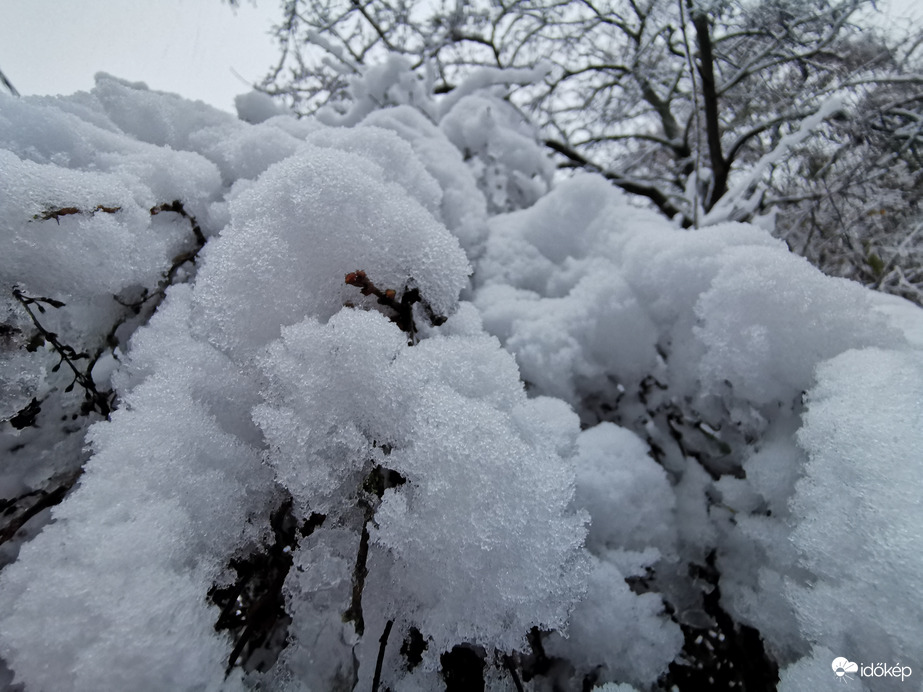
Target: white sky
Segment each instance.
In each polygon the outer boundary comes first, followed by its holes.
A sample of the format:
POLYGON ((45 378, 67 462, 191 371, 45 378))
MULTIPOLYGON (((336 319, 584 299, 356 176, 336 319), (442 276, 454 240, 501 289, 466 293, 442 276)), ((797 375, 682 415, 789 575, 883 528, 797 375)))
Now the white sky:
MULTIPOLYGON (((249 90, 247 84, 261 80, 279 53, 267 32, 279 16, 280 0, 244 0, 235 12, 220 0, 0 0, 0 68, 23 95, 68 93, 91 89, 95 72, 106 71, 124 79, 146 82, 151 88, 178 93, 233 112, 233 96, 249 90), (233 74, 232 69, 242 76, 246 84, 233 74)), ((923 20, 923 3, 918 0, 878 0, 883 26, 890 26, 903 16, 923 20)))
POLYGON ((248 84, 262 79, 279 53, 268 32, 279 15, 279 0, 260 0, 256 6, 244 0, 236 11, 220 0, 0 0, 0 68, 21 94, 66 94, 93 88, 93 75, 100 70, 131 81, 143 81, 154 89, 173 92, 189 98, 202 100, 233 113, 233 96, 248 91, 248 84), (246 84, 233 74, 232 69, 242 76, 246 84))

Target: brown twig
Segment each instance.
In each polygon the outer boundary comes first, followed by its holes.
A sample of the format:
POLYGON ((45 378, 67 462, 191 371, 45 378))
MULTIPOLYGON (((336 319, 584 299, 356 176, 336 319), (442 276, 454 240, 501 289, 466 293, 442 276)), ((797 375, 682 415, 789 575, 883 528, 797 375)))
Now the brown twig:
POLYGON ((420 303, 431 323, 435 326, 443 324, 447 318, 440 315, 436 315, 429 304, 423 301, 418 288, 406 288, 398 301, 396 291, 392 289, 381 290, 370 280, 365 272, 360 269, 345 275, 345 283, 359 288, 363 295, 375 295, 378 303, 391 309, 395 314, 388 316, 400 329, 410 335, 411 343, 414 343, 417 330, 413 313, 413 307, 414 303, 420 303))
POLYGON ((524 692, 524 688, 519 675, 517 671, 514 659, 510 656, 504 656, 504 664, 511 676, 515 685, 517 692, 524 692))
MULTIPOLYGON (((231 630, 238 632, 224 673, 228 676, 236 665, 245 666, 252 655, 281 627, 286 627, 283 587, 293 563, 292 553, 298 544, 298 527, 292 512, 293 500, 289 497, 269 518, 275 541, 267 550, 241 560, 232 560, 230 566, 239 574, 236 583, 228 588, 214 588, 208 593, 212 602, 223 607, 215 626, 216 631, 231 630)), ((323 521, 322 515, 311 515, 315 526, 323 521), (321 516, 319 521, 314 516, 321 516)), ((310 528, 307 522, 302 528, 302 536, 310 528)))
POLYGON ((343 615, 343 621, 348 622, 354 622, 356 634, 361 637, 364 633, 364 619, 362 609, 362 597, 365 581, 368 575, 367 562, 370 538, 368 524, 374 513, 370 505, 366 511, 366 517, 363 525, 359 548, 357 554, 353 575, 353 585, 350 606, 343 615))
POLYGON ((359 505, 363 510, 363 521, 362 532, 353 573, 353 586, 350 606, 343 615, 344 622, 354 622, 356 633, 361 637, 364 632, 364 619, 362 609, 362 599, 365 582, 368 575, 367 564, 370 540, 369 523, 373 522, 375 512, 386 490, 405 484, 406 480, 400 473, 376 464, 364 481, 360 494, 359 505))
POLYGON ((158 288, 150 293, 145 290, 140 299, 132 303, 125 303, 116 297, 115 300, 121 305, 132 310, 137 313, 145 303, 153 299, 159 302, 165 295, 166 289, 174 283, 176 275, 181 267, 188 262, 195 262, 199 253, 206 243, 206 239, 195 217, 186 211, 181 201, 175 201, 154 206, 150 210, 151 216, 166 212, 176 213, 189 221, 196 242, 194 247, 173 257, 171 265, 160 282, 158 288))
POLYGON ((98 212, 113 214, 121 210, 121 206, 109 206, 99 205, 91 210, 86 212, 76 207, 68 207, 48 209, 41 213, 33 216, 33 220, 49 220, 53 219, 59 224, 59 217, 73 215, 94 215, 98 212))
POLYGON ((162 212, 172 212, 178 214, 189 221, 191 225, 193 233, 200 248, 205 245, 206 239, 203 233, 194 216, 193 216, 186 211, 181 201, 176 200, 171 203, 166 203, 152 207, 150 210, 151 217, 162 212))

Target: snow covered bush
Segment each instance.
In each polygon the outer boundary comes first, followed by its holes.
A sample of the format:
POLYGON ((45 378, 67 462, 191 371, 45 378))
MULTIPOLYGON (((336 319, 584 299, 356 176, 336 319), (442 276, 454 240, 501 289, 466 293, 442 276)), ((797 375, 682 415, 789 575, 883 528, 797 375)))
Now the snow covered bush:
POLYGON ((488 72, 441 100, 397 57, 355 78, 350 103, 299 121, 254 94, 237 100, 241 118, 101 75, 90 94, 19 100, 0 96, 0 231, 4 241, 0 354, 3 527, 0 581, 0 681, 29 690, 231 690, 639 689, 716 686, 803 689, 828 675, 833 656, 909 662, 923 633, 915 604, 923 571, 919 503, 923 365, 923 318, 916 308, 819 273, 757 227, 730 223, 687 232, 630 203, 600 176, 582 175, 551 184, 551 170, 529 128, 491 86, 530 77, 488 72))
MULTIPOLYGON (((664 226, 649 212, 628 208, 621 194, 596 177, 583 176, 562 183, 530 209, 492 218, 485 255, 478 266, 476 299, 487 327, 514 353, 531 392, 561 397, 571 403, 598 439, 610 420, 635 431, 647 444, 633 454, 636 460, 649 450, 673 480, 668 502, 652 487, 636 494, 661 510, 649 515, 603 478, 618 472, 621 445, 640 443, 611 433, 604 467, 599 463, 584 477, 578 464, 578 499, 593 515, 587 547, 594 552, 625 546, 657 548, 653 582, 677 608, 679 622, 693 626, 704 614, 709 628, 720 624, 714 602, 689 593, 684 572, 688 564, 712 564, 720 578, 721 607, 737 621, 757 628, 775 662, 784 664, 801 657, 812 643, 843 651, 866 645, 881 660, 907 660, 922 631, 899 624, 909 611, 905 597, 917 588, 919 569, 905 562, 923 536, 923 522, 891 484, 919 488, 919 481, 897 480, 919 466, 916 440, 922 409, 915 397, 920 340, 898 328, 922 324, 919 311, 901 302, 893 304, 851 282, 825 277, 757 228, 727 223, 684 234, 664 226), (866 569, 894 586, 867 595, 870 577, 857 570, 855 540, 861 538, 877 555, 866 569), (821 405, 827 374, 838 362, 862 363, 861 368, 838 367, 842 399, 836 414, 821 405), (858 373, 888 390, 887 401, 912 382, 907 399, 884 416, 871 389, 864 390, 858 373), (836 599, 845 580, 849 585, 839 606, 868 599, 868 612, 836 631, 836 599), (855 537, 840 532, 857 521, 857 498, 879 488, 855 537), (637 526, 636 533, 607 542, 593 536, 611 525, 637 526), (883 462, 880 438, 909 452, 905 462, 883 462), (823 510, 818 498, 842 497, 840 512, 823 510), (894 614, 884 633, 873 612, 894 614), (895 504, 893 513, 883 517, 877 503, 895 504)), ((647 467, 637 467, 618 486, 646 483, 647 467)), ((805 681, 786 676, 791 689, 805 689, 805 681)))
MULTIPOLYGON (((112 415, 89 429, 90 458, 72 497, 57 510, 53 521, 4 571, 4 658, 27 687, 38 689, 206 689, 241 685, 325 689, 361 684, 422 684, 444 665, 439 657, 462 645, 491 658, 526 649, 530 631, 563 629, 586 584, 585 515, 573 505, 576 417, 561 401, 527 398, 513 360, 483 329, 471 305, 458 305, 471 268, 464 250, 442 222, 442 188, 404 139, 383 128, 357 127, 345 133, 292 126, 247 125, 201 107, 101 76, 95 93, 76 97, 96 108, 92 133, 108 118, 138 138, 175 147, 210 175, 210 187, 189 197, 207 203, 197 217, 226 223, 189 261, 187 285, 176 285, 165 245, 172 229, 153 228, 152 193, 133 206, 125 189, 142 183, 63 166, 57 180, 74 181, 62 193, 28 173, 38 164, 4 153, 27 172, 11 177, 24 201, 4 209, 8 236, 25 249, 3 266, 12 297, 34 294, 68 312, 89 298, 110 308, 92 325, 97 333, 119 324, 124 306, 112 295, 153 286, 166 295, 147 325, 117 342, 112 415), (245 565, 267 545, 276 549, 279 516, 288 531, 284 568, 273 563, 274 574, 244 575, 245 565), (278 651, 264 637, 277 625, 288 642, 281 658, 265 674, 244 648, 278 651), (115 235, 93 272, 97 227, 139 237, 123 247, 115 235), (259 638, 249 631, 274 597, 286 613, 284 626, 272 611, 259 638), (59 243, 35 247, 28 223, 38 222, 59 243), (386 667, 376 666, 381 632, 395 632, 386 667), (73 217, 86 226, 61 239, 56 217, 73 217), (419 636, 419 661, 401 654, 401 642, 419 636), (227 604, 250 617, 245 628, 229 624, 227 604), (159 254, 135 259, 146 233, 159 254), (41 262, 61 267, 62 279, 38 271, 41 262), (115 211, 95 209, 99 198, 115 211)), ((8 425, 6 455, 28 459, 30 446, 15 443, 23 433, 8 425)), ((47 381, 21 383, 39 398, 58 384, 50 371, 47 381)), ((451 218, 460 226, 486 216, 475 193, 472 213, 451 218)), ((10 371, 32 358, 12 347, 10 371)), ((460 158, 453 174, 477 188, 460 158)), ((98 336, 66 331, 73 344, 98 336)), ((50 425, 41 419, 33 426, 38 440, 50 425)), ((39 105, 63 120, 63 108, 39 105)), ((425 129, 411 141, 435 136, 425 129)))

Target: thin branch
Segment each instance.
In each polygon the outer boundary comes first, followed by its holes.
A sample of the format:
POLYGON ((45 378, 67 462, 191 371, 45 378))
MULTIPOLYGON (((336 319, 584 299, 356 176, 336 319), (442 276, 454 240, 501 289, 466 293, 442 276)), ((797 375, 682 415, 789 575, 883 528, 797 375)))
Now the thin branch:
POLYGON ((629 140, 636 141, 646 141, 654 143, 675 151, 680 158, 690 155, 687 147, 681 141, 669 140, 659 136, 645 133, 628 133, 626 134, 618 134, 593 136, 582 139, 573 143, 573 147, 582 147, 588 145, 601 144, 607 142, 616 142, 629 140))
POLYGON ((348 622, 354 622, 355 633, 361 637, 364 633, 364 620, 362 608, 362 598, 365 581, 368 575, 368 569, 367 565, 370 537, 368 526, 375 512, 370 504, 366 509, 366 515, 364 519, 360 541, 353 572, 353 580, 350 606, 343 615, 343 621, 348 622))
POLYGON ((513 658, 509 656, 504 656, 504 663, 511 677, 516 688, 517 692, 524 692, 524 688, 519 675, 513 658))
POLYGON ((385 46, 390 51, 395 52, 399 52, 391 43, 384 32, 374 18, 370 16, 365 7, 359 0, 352 0, 352 4, 373 28, 378 35, 385 46))
POLYGON ((13 297, 20 303, 32 322, 46 342, 50 344, 57 353, 60 359, 53 372, 63 363, 67 365, 74 375, 72 382, 65 388, 65 392, 71 391, 75 383, 80 385, 84 389, 86 402, 91 408, 96 410, 103 416, 108 418, 111 411, 111 401, 112 393, 108 391, 98 392, 89 367, 85 373, 78 368, 73 361, 83 359, 89 359, 89 353, 77 353, 74 348, 59 341, 56 333, 50 331, 44 327, 32 310, 30 306, 35 305, 39 312, 46 312, 43 303, 56 308, 63 307, 64 303, 48 298, 26 296, 18 287, 13 287, 12 292, 13 297))
POLYGON ((0 69, 0 82, 9 90, 12 95, 16 97, 20 97, 20 93, 18 91, 0 69))
POLYGON ((457 30, 453 30, 450 36, 453 42, 469 42, 478 44, 489 48, 493 54, 496 65, 502 68, 503 66, 498 48, 492 41, 477 35, 464 33, 457 30))
POLYGON ((29 507, 11 520, 0 532, 0 545, 12 539, 23 526, 42 511, 60 504, 76 483, 83 473, 83 466, 68 474, 62 478, 51 491, 42 490, 33 492, 11 501, 4 502, 5 507, 8 508, 16 504, 21 500, 30 495, 38 495, 38 499, 29 507))
POLYGON ((172 212, 178 214, 190 222, 191 228, 197 242, 200 246, 204 246, 206 240, 203 233, 194 216, 187 213, 181 201, 176 200, 171 203, 165 203, 154 207, 150 209, 150 214, 153 216, 163 212, 172 212))
POLYGON ((408 334, 412 346, 416 341, 417 329, 413 313, 413 305, 419 303, 433 326, 444 324, 447 318, 440 315, 436 315, 431 306, 423 300, 418 289, 406 287, 399 301, 395 289, 380 290, 368 277, 364 271, 358 270, 345 275, 345 283, 359 288, 362 295, 375 295, 378 303, 395 311, 395 315, 389 317, 400 329, 408 334))
POLYGON ((728 162, 734 161, 740 151, 746 143, 756 136, 775 126, 795 120, 801 120, 816 112, 816 107, 815 109, 792 113, 787 113, 771 119, 752 128, 739 136, 737 140, 730 147, 726 156, 728 162))
MULTIPOLYGON (((677 0, 680 14, 685 59, 688 66, 692 87, 694 122, 695 120, 696 137, 695 156, 692 171, 695 175, 695 189, 692 201, 693 207, 693 227, 698 229, 700 224, 699 213, 701 206, 699 196, 699 187, 701 171, 701 131, 698 83, 695 76, 694 64, 687 34, 685 11, 683 0, 677 0)), ((684 133, 684 142, 688 145, 688 125, 684 133)))
POLYGON ((377 692, 380 684, 382 670, 386 648, 393 624, 393 620, 388 620, 386 624, 383 632, 379 640, 379 648, 373 680, 371 692, 377 692))

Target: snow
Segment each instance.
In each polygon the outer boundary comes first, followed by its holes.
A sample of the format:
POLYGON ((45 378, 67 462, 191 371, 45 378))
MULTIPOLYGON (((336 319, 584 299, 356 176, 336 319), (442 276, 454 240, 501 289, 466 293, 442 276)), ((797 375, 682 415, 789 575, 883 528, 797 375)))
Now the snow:
POLYGON ((39 164, 20 158, 8 151, 1 151, 0 165, 6 173, 0 184, 0 193, 4 200, 9 237, 0 266, 0 275, 5 286, 15 284, 20 276, 31 277, 23 288, 43 295, 88 296, 116 293, 133 284, 143 285, 157 280, 160 268, 166 264, 171 237, 165 237, 154 228, 144 199, 138 201, 120 175, 70 170, 51 164, 39 164), (53 218, 45 218, 49 210, 73 208, 76 212, 53 218), (80 237, 80 243, 67 242, 72 237, 80 237), (115 211, 95 211, 98 206, 115 211))
POLYGON ((593 518, 587 539, 588 548, 598 554, 607 549, 642 550, 653 547, 666 551, 674 547, 676 536, 673 511, 676 500, 664 470, 650 458, 647 444, 632 432, 605 421, 581 433, 578 441, 577 468, 577 501, 593 518))
POLYGON ((818 384, 809 392, 805 423, 797 439, 810 455, 805 474, 797 483, 791 507, 798 522, 792 536, 804 565, 820 578, 814 586, 793 588, 799 622, 806 637, 841 652, 853 640, 862 641, 864 660, 899 661, 912 660, 913 641, 920 637, 920 608, 918 596, 923 585, 921 561, 923 513, 917 491, 923 480, 918 462, 923 456, 923 417, 919 406, 923 398, 923 361, 920 354, 871 348, 847 351, 818 368, 818 384), (873 586, 887 583, 886 590, 873 586))
POLYGON ((536 135, 512 105, 496 97, 473 94, 457 98, 464 90, 464 85, 449 97, 455 102, 440 120, 440 127, 453 145, 462 153, 476 175, 480 188, 485 195, 490 212, 508 211, 531 206, 549 189, 553 168, 550 160, 536 142, 536 135))
MULTIPOLYGON (((400 473, 407 483, 386 492, 375 514, 369 588, 370 612, 383 611, 382 621, 398 617, 427 633, 434 656, 460 640, 508 650, 521 647, 530 625, 551 629, 562 626, 581 581, 580 545, 584 534, 582 517, 568 510, 573 495, 574 477, 555 449, 571 450, 578 428, 573 413, 556 429, 542 425, 550 404, 525 398, 512 358, 486 335, 433 337, 411 348, 398 328, 378 313, 344 309, 324 325, 310 320, 284 330, 281 341, 274 343, 259 364, 269 377, 263 403, 253 413, 270 447, 268 458, 280 483, 291 489, 301 512, 343 513, 342 498, 361 482, 370 459, 400 473), (299 420, 315 421, 309 430, 297 425, 299 420), (304 458, 318 460, 305 469, 304 458)), ((550 412, 559 419, 558 403, 550 412)))
POLYGON ((368 66, 363 66, 348 58, 342 57, 342 53, 316 33, 311 38, 323 47, 329 47, 329 53, 339 56, 343 64, 343 72, 352 72, 348 89, 349 100, 335 103, 319 112, 318 117, 324 124, 346 127, 355 125, 372 112, 390 106, 411 103, 419 104, 426 115, 431 115, 426 107, 428 100, 425 86, 419 75, 412 71, 410 61, 406 56, 391 54, 381 63, 368 66))
POLYGON ((403 187, 405 191, 439 220, 442 197, 442 188, 416 156, 412 146, 390 131, 375 127, 354 127, 349 129, 337 128, 327 128, 308 137, 307 141, 314 146, 348 152, 361 156, 391 173, 391 181, 403 187))
POLYGON ((469 266, 463 251, 441 223, 377 164, 361 155, 307 145, 269 169, 257 182, 230 200, 231 224, 207 251, 207 262, 199 278, 198 318, 208 324, 208 338, 223 349, 241 353, 253 351, 279 337, 281 326, 295 324, 308 315, 326 321, 348 301, 361 302, 362 296, 344 281, 345 274, 362 269, 381 290, 394 289, 398 297, 411 288, 419 288, 422 298, 438 315, 450 315, 461 289, 466 285, 469 266))
POLYGON ((872 314, 869 293, 853 282, 824 276, 802 258, 768 249, 741 248, 725 252, 725 263, 697 304, 696 312, 703 324, 693 330, 709 351, 700 364, 700 375, 704 383, 715 390, 727 380, 738 394, 757 404, 789 398, 810 382, 815 365, 847 349, 867 345, 883 345, 896 342, 899 337, 885 322, 872 314), (761 364, 759 370, 752 367, 754 359, 761 364))
POLYGON ((252 124, 258 124, 277 116, 284 115, 286 111, 269 96, 256 90, 236 96, 234 100, 236 109, 239 119, 252 124))
MULTIPOLYGON (((214 165, 191 152, 174 150, 150 144, 123 133, 110 118, 95 91, 90 94, 77 94, 73 101, 63 98, 16 99, 0 94, 3 103, 0 124, 0 147, 24 160, 55 166, 57 170, 70 169, 93 173, 112 173, 120 176, 123 185, 133 189, 147 207, 181 198, 192 213, 199 215, 204 211, 202 206, 219 195, 220 179, 214 165)), ((108 85, 111 80, 101 75, 100 86, 108 85)))
POLYGON ((682 633, 676 624, 660 616, 662 602, 655 594, 649 593, 638 596, 632 593, 618 568, 605 561, 595 560, 589 579, 587 598, 577 607, 567 639, 556 637, 550 641, 550 651, 573 662, 579 671, 587 673, 602 665, 600 682, 612 682, 614 678, 642 684, 656 679, 679 652, 683 641, 682 633), (613 640, 612 633, 619 633, 613 640))
POLYGON ((316 119, 296 120, 256 93, 238 98, 239 117, 101 74, 93 92, 53 98, 0 99, 0 278, 9 291, 0 304, 1 490, 14 515, 70 478, 68 498, 27 523, 0 553, 0 655, 26 689, 369 689, 382 655, 381 688, 442 689, 442 655, 460 646, 482 659, 490 689, 516 689, 504 660, 528 666, 536 638, 555 662, 536 689, 591 681, 606 690, 646 689, 684 655, 684 634, 715 624, 703 601, 716 584, 693 575, 716 570, 722 608, 736 622, 757 628, 787 690, 832 684, 832 653, 878 661, 910 660, 921 637, 919 461, 923 456, 923 313, 915 306, 821 274, 759 228, 729 221, 687 232, 629 201, 600 176, 580 175, 555 182, 531 126, 503 99, 496 85, 539 75, 486 72, 455 95, 437 101, 401 57, 356 73, 350 99, 316 119), (239 632, 214 629, 222 613, 209 594, 241 578, 234 565, 278 540, 270 516, 289 505, 294 526, 283 553, 292 560, 275 585, 287 613, 269 670, 229 659, 239 632), (94 411, 60 344, 113 405, 94 411), (413 666, 405 646, 414 631, 426 646, 413 666), (151 210, 178 200, 184 213, 151 210))
MULTIPOLYGON (((800 421, 801 397, 816 385, 815 371, 853 349, 879 354, 918 350, 919 308, 884 300, 851 282, 826 277, 760 230, 740 224, 720 224, 685 234, 667 228, 650 213, 632 208, 599 178, 575 175, 525 210, 493 217, 484 256, 477 265, 475 301, 487 326, 516 357, 523 376, 535 393, 561 397, 572 404, 595 435, 612 437, 591 468, 578 467, 578 500, 593 516, 587 547, 659 547, 662 587, 679 611, 680 621, 695 622, 697 608, 683 585, 670 576, 670 565, 702 559, 709 546, 719 545, 723 603, 735 617, 760 629, 769 647, 784 663, 800 656, 807 642, 842 648, 849 641, 823 624, 833 605, 807 629, 802 621, 813 610, 805 593, 822 594, 827 587, 805 588, 814 580, 827 578, 831 589, 842 579, 804 562, 797 529, 818 526, 816 515, 793 515, 789 504, 799 501, 804 476, 812 464, 799 446, 810 432, 811 419, 800 421), (618 435, 604 432, 607 420, 627 426, 639 436, 629 449, 639 465, 617 483, 618 435), (666 476, 653 488, 634 493, 627 489, 645 480, 643 460, 655 449, 666 476), (657 509, 634 522, 631 498, 638 497, 657 509), (711 473, 726 474, 714 483, 700 463, 711 473), (607 500, 625 511, 603 509, 607 500)), ((880 403, 853 379, 846 386, 855 393, 847 407, 865 420, 880 403)), ((899 445, 914 439, 911 428, 887 415, 880 424, 899 445)), ((888 589, 874 602, 879 612, 908 612, 909 605, 888 589)), ((832 468, 818 482, 818 495, 832 496, 845 478, 832 468)), ((909 360, 892 366, 893 383, 922 381, 909 360)), ((922 634, 908 624, 896 629, 891 641, 916 642, 922 634)), ((876 582, 909 571, 904 565, 889 562, 875 575, 876 582)), ((884 660, 908 655, 896 643, 878 648, 884 660)), ((897 471, 862 463, 892 484, 897 471)), ((903 409, 919 416, 920 400, 909 394, 903 409)), ((918 536, 919 519, 901 524, 908 536, 918 536)), ((851 604, 862 596, 857 589, 840 599, 851 604)), ((887 534, 884 521, 872 530, 879 540, 887 534)), ((892 492, 882 489, 872 506, 892 492)), ((855 572, 843 563, 836 574, 855 572)), ((872 628, 867 637, 885 641, 872 628)), ((921 455, 908 451, 908 463, 921 455)))
POLYGON ((440 211, 442 221, 457 238, 471 260, 480 254, 487 231, 487 202, 463 161, 462 153, 447 140, 439 129, 417 110, 404 104, 390 109, 374 111, 363 120, 363 124, 391 130, 410 144, 421 163, 442 188, 440 211))
POLYGON ((19 676, 37 689, 153 689, 157 687, 219 689, 224 643, 214 637, 210 612, 198 586, 222 573, 224 557, 238 545, 258 537, 258 528, 247 521, 252 506, 266 501, 258 479, 266 477, 257 451, 224 429, 205 401, 220 401, 240 388, 239 373, 226 360, 216 359, 210 346, 194 342, 179 326, 188 322, 190 290, 175 290, 142 339, 135 341, 128 369, 149 370, 152 374, 125 394, 124 405, 108 423, 92 427, 88 439, 95 452, 73 498, 55 510, 54 521, 37 540, 23 546, 19 560, 3 571, 4 633, 19 633, 3 639, 2 652, 19 676))

